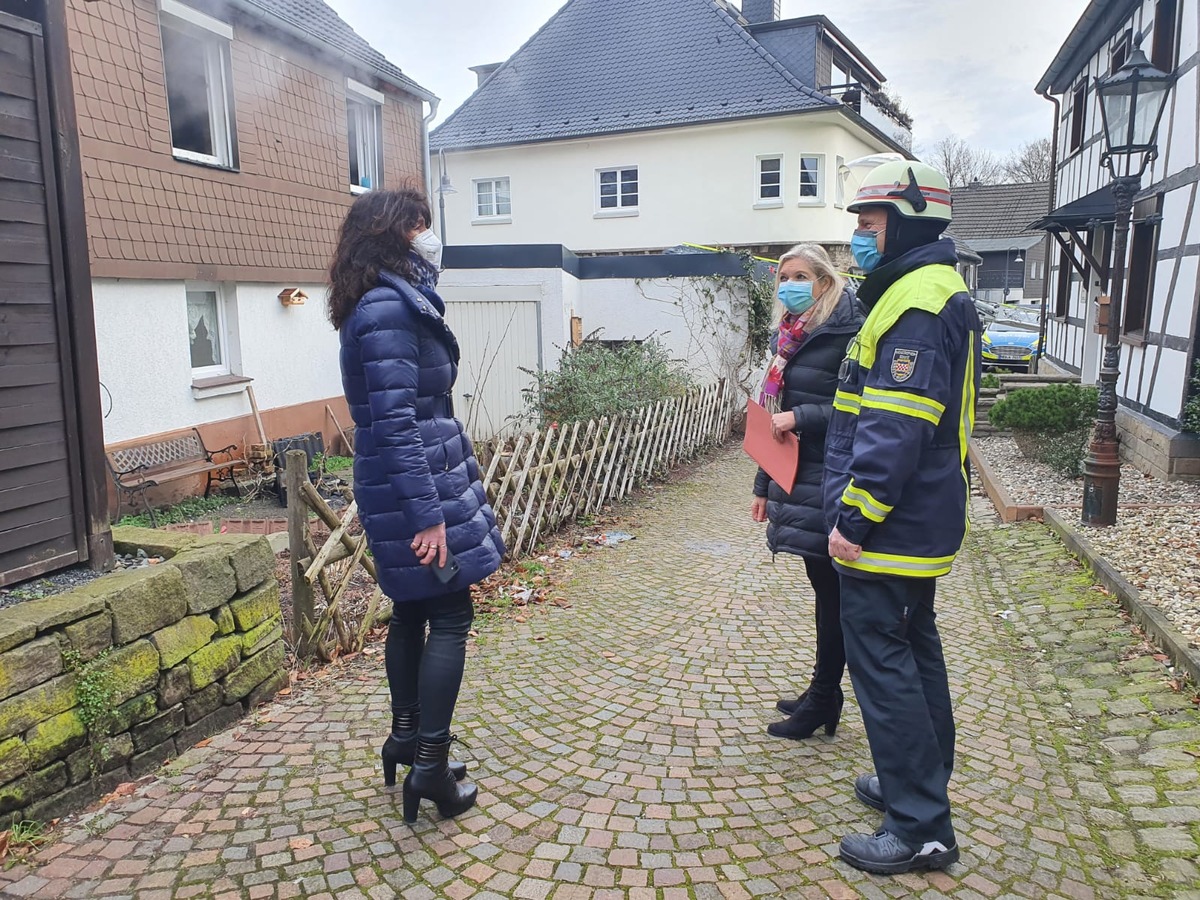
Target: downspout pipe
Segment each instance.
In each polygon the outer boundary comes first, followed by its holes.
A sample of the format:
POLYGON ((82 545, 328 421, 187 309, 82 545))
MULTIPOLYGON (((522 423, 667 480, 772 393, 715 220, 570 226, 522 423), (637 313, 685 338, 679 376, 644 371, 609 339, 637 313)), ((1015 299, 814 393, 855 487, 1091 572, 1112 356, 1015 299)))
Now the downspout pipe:
MULTIPOLYGON (((1049 194, 1047 213, 1052 213, 1056 206, 1057 162, 1061 117, 1061 101, 1050 93, 1047 87, 1036 92, 1054 105, 1053 133, 1051 150, 1049 194)), ((1039 319, 1039 334, 1038 345, 1040 349, 1037 359, 1037 371, 1041 370, 1041 363, 1047 351, 1046 343, 1049 285, 1050 258, 1053 246, 1048 232, 1044 237, 1045 247, 1043 270, 1043 288, 1041 302, 1041 313, 1039 319)))
POLYGON ((425 169, 426 199, 432 198, 433 188, 433 181, 429 133, 429 127, 432 121, 436 118, 440 104, 440 99, 432 95, 429 99, 430 107, 430 112, 423 120, 422 132, 423 144, 423 157, 422 161, 425 169))

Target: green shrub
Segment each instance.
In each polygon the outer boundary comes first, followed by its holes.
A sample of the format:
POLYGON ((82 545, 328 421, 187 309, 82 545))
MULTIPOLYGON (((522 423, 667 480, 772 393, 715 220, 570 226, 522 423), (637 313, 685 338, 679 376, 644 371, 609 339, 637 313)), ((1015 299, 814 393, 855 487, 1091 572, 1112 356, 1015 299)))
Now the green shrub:
POLYGON ((1084 387, 1074 384, 1057 384, 1044 387, 1017 389, 993 406, 989 414, 990 421, 995 428, 1012 430, 1017 444, 1025 455, 1051 466, 1057 473, 1070 477, 1079 476, 1098 402, 1098 390, 1094 387, 1084 387))
POLYGON ((999 389, 1001 386, 1000 376, 992 372, 983 373, 981 380, 981 389, 999 389))
POLYGON ((1180 417, 1180 429, 1187 432, 1200 432, 1200 359, 1196 359, 1195 365, 1191 382, 1190 398, 1186 402, 1180 417))
POLYGON ((642 342, 630 342, 614 346, 596 342, 587 342, 564 351, 557 370, 542 372, 525 371, 535 378, 535 384, 523 391, 529 416, 542 425, 618 415, 685 392, 694 384, 691 377, 676 363, 671 360, 666 349, 657 338, 652 337, 642 342))

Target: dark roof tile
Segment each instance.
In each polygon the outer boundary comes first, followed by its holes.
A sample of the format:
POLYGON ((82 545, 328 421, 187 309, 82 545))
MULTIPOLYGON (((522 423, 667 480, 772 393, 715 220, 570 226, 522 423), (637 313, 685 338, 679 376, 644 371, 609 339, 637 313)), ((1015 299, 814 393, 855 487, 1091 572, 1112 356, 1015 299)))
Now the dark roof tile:
POLYGON ((956 236, 974 245, 974 241, 1014 237, 1029 233, 1028 225, 1046 214, 1049 201, 1049 185, 1043 182, 1035 183, 988 185, 978 185, 956 188, 953 192, 953 231, 956 236))
POLYGON ((553 140, 658 127, 727 120, 837 106, 838 102, 801 83, 719 4, 711 0, 570 0, 430 136, 434 150, 553 140))

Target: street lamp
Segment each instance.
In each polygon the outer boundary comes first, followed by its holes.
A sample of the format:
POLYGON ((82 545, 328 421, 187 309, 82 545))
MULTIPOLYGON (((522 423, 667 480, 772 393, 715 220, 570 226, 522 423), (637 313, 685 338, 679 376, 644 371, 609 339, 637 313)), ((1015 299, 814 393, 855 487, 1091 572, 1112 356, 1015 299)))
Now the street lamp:
MULTIPOLYGON (((1009 275, 1009 266, 1010 256, 1014 248, 1010 248, 1006 250, 1006 260, 1003 293, 1004 302, 1006 302, 1010 292, 1009 275)), ((1016 257, 1012 262, 1018 265, 1023 265, 1024 260, 1018 248, 1016 257)))
POLYGON ((1127 263, 1126 258, 1133 200, 1141 185, 1141 178, 1150 162, 1157 158, 1156 135, 1174 77, 1153 67, 1140 49, 1135 49, 1118 72, 1096 80, 1095 86, 1101 107, 1105 147, 1101 162, 1110 171, 1115 208, 1114 252, 1105 347, 1099 378, 1099 402, 1092 438, 1084 464, 1084 489, 1082 523, 1088 526, 1108 526, 1116 523, 1120 470, 1118 439, 1115 421, 1119 372, 1120 326, 1127 263))
POLYGON ((438 189, 439 217, 441 229, 441 244, 446 245, 445 195, 457 193, 451 182, 446 170, 444 151, 439 151, 440 169, 441 169, 438 189))

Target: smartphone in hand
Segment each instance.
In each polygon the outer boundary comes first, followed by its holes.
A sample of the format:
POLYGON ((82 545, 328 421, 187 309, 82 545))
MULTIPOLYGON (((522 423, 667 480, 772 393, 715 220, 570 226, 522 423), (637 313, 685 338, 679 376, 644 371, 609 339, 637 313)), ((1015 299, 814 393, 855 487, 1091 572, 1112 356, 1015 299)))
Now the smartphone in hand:
POLYGON ((443 565, 438 564, 439 555, 435 557, 433 562, 429 564, 435 577, 441 584, 446 585, 450 583, 459 573, 460 567, 456 559, 447 546, 445 553, 445 561, 443 565))

